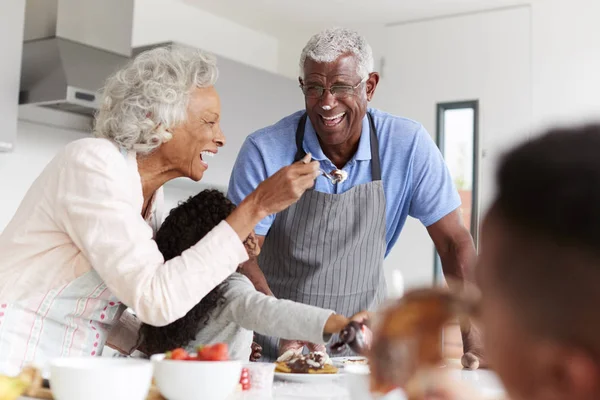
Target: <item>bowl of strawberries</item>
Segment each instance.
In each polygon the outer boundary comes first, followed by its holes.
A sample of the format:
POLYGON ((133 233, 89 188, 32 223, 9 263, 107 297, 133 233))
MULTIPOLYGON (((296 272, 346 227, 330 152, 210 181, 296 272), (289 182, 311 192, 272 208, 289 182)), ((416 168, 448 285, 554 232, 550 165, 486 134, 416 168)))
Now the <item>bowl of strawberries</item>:
POLYGON ((164 397, 170 400, 194 400, 198 399, 213 400, 227 400, 238 388, 243 366, 241 361, 229 360, 228 347, 224 342, 211 345, 199 346, 195 352, 188 352, 183 349, 175 349, 164 354, 157 354, 151 357, 154 368, 154 378, 156 386, 164 397))

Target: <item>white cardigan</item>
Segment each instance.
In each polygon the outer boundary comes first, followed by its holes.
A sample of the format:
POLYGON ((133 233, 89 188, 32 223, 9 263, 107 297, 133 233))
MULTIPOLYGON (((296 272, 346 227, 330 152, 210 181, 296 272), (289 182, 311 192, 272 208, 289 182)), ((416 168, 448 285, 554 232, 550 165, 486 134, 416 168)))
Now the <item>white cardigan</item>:
POLYGON ((156 194, 149 222, 141 216, 143 201, 142 187, 135 154, 131 152, 124 156, 112 142, 104 139, 86 138, 71 143, 53 159, 30 188, 15 215, 0 237, 0 304, 19 302, 62 286, 93 270, 98 274, 112 294, 135 312, 138 318, 147 323, 159 326, 167 324, 183 316, 211 290, 237 269, 239 264, 249 259, 247 253, 236 232, 224 220, 199 242, 180 256, 165 262, 153 238, 153 230, 149 223, 158 226, 162 191, 156 194))

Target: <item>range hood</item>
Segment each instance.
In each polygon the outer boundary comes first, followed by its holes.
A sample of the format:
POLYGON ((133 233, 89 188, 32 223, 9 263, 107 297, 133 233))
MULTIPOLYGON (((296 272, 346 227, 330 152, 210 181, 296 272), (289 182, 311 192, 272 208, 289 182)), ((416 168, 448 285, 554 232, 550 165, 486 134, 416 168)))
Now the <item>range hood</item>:
POLYGON ((23 47, 21 85, 19 104, 29 104, 92 116, 99 107, 99 96, 98 91, 102 88, 107 77, 130 60, 128 57, 102 50, 65 39, 55 37, 47 39, 36 40, 24 43, 23 47))
POLYGON ((90 116, 94 114, 99 107, 99 93, 109 76, 129 61, 131 56, 131 40, 133 20, 133 0, 48 0, 27 0, 25 27, 25 40, 23 44, 19 104, 45 107, 90 116))

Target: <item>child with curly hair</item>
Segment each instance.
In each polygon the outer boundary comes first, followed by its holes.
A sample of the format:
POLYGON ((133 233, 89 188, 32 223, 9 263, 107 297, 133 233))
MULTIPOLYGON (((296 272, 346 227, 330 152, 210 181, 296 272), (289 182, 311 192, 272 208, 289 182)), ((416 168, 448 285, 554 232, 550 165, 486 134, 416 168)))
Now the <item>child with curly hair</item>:
MULTIPOLYGON (((248 360, 251 354, 251 347, 254 331, 261 334, 293 340, 304 340, 321 345, 329 341, 332 334, 338 333, 352 320, 362 322, 368 317, 366 312, 359 313, 350 318, 336 314, 334 311, 268 296, 256 290, 250 280, 240 272, 236 272, 214 289, 183 317, 173 323, 160 327, 143 324, 139 331, 140 350, 149 355, 180 348, 192 351, 198 344, 228 343, 231 359, 248 360)), ((155 240, 166 261, 176 257, 195 243, 232 212, 236 206, 224 194, 216 190, 204 190, 172 210, 157 233, 155 240)), ((244 243, 250 255, 257 255, 259 250, 255 237, 251 235, 244 243)))

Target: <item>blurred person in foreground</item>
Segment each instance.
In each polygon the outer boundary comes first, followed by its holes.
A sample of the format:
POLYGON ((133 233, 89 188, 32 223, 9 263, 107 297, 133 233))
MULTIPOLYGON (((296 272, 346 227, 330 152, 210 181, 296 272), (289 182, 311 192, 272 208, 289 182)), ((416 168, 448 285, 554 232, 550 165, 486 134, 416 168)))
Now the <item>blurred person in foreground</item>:
MULTIPOLYGON (((597 315, 600 301, 600 124, 580 127, 555 129, 510 151, 502 161, 498 173, 498 192, 482 226, 481 252, 476 272, 482 295, 479 311, 486 355, 491 367, 500 377, 511 400, 588 400, 600 398, 600 320, 597 315)), ((456 381, 443 378, 429 381, 432 399, 470 399, 456 381)))

